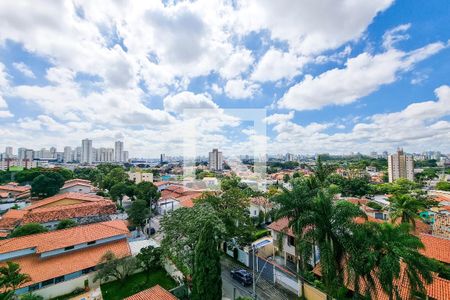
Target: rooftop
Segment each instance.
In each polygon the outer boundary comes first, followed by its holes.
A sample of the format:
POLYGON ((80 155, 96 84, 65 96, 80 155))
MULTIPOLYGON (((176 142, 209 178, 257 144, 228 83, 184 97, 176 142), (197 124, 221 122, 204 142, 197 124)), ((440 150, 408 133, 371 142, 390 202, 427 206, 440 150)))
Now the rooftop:
POLYGON ((157 285, 153 287, 142 291, 138 293, 124 299, 125 300, 176 300, 177 298, 169 292, 160 286, 158 285, 157 285))

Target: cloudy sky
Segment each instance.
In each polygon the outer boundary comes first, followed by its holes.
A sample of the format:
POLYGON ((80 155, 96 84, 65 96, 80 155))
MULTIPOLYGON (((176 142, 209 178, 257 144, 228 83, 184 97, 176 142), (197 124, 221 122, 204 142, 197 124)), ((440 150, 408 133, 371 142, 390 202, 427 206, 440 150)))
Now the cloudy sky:
POLYGON ((185 141, 193 138, 201 155, 214 146, 226 152, 249 153, 263 141, 269 153, 341 153, 392 150, 399 146, 408 151, 438 150, 450 153, 450 2, 445 0, 413 1, 374 0, 366 1, 345 0, 297 1, 281 0, 215 1, 102 1, 24 1, 0 1, 0 152, 5 146, 37 148, 55 146, 61 151, 64 145, 79 146, 82 138, 93 138, 94 147, 111 146, 116 139, 123 140, 132 157, 155 157, 160 153, 181 154, 185 141))

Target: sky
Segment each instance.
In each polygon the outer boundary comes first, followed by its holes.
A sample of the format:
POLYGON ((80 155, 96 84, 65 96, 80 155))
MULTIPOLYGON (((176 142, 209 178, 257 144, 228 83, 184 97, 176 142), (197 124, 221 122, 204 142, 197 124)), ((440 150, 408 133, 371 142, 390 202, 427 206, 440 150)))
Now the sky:
POLYGON ((411 153, 432 150, 450 154, 450 2, 445 0, 413 1, 374 0, 366 1, 344 0, 297 1, 277 0, 220 1, 216 0, 182 1, 105 1, 101 0, 33 1, 0 1, 0 152, 7 146, 38 149, 55 146, 60 152, 64 146, 80 147, 82 138, 92 138, 94 147, 113 147, 115 140, 123 140, 132 157, 156 157, 161 153, 180 156, 188 148, 204 156, 212 148, 220 148, 225 154, 280 153, 308 154, 394 151, 398 146, 411 153))

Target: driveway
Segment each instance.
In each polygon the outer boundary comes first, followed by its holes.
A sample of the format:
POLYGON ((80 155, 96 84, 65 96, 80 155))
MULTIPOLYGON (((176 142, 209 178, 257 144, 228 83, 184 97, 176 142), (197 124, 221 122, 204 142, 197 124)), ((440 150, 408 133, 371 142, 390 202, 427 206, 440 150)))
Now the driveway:
MULTIPOLYGON (((242 268, 242 266, 234 262, 230 259, 225 258, 221 258, 222 271, 223 299, 230 299, 234 300, 233 296, 236 298, 240 296, 243 297, 251 297, 252 293, 252 286, 244 287, 235 280, 231 278, 230 273, 231 270, 237 268, 242 268)), ((271 283, 260 277, 257 283, 256 289, 257 299, 264 300, 290 300, 299 299, 295 295, 284 289, 271 283)), ((251 272, 251 269, 245 268, 246 269, 251 272)))

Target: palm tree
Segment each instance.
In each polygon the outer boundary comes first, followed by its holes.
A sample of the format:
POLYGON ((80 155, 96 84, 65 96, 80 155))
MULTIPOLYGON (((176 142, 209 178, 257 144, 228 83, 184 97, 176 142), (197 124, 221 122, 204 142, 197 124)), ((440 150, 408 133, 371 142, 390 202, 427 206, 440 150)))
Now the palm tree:
POLYGON ((420 201, 408 194, 397 194, 392 197, 390 208, 390 218, 393 223, 400 219, 400 223, 406 223, 411 224, 414 230, 416 226, 416 222, 415 220, 419 218, 419 211, 425 208, 426 204, 424 202, 420 201))
POLYGON ((355 284, 355 294, 359 294, 368 296, 373 295, 378 298, 376 286, 376 282, 379 282, 383 290, 389 297, 389 299, 401 299, 400 292, 401 279, 407 280, 410 288, 410 296, 419 296, 424 297, 425 291, 424 283, 428 284, 432 282, 432 272, 438 271, 441 267, 439 263, 420 254, 418 251, 424 247, 419 238, 409 233, 409 225, 404 223, 397 225, 386 223, 379 224, 379 223, 368 222, 353 232, 353 247, 348 248, 349 252, 348 269, 349 279, 355 284), (360 290, 361 283, 365 287, 364 290, 360 290))
POLYGON ((346 253, 346 241, 351 240, 353 228, 358 225, 353 221, 357 217, 365 217, 364 213, 354 204, 344 201, 333 202, 333 194, 326 190, 320 190, 314 200, 314 203, 309 211, 301 215, 297 222, 297 226, 307 229, 303 235, 303 239, 316 241, 320 254, 320 263, 322 276, 327 293, 335 296, 337 291, 342 284, 343 280, 342 276, 343 272, 343 263, 346 253))
POLYGON ((31 280, 30 276, 26 274, 22 274, 20 265, 14 262, 8 261, 5 265, 0 267, 0 288, 7 290, 12 291, 12 295, 19 286, 31 280))

